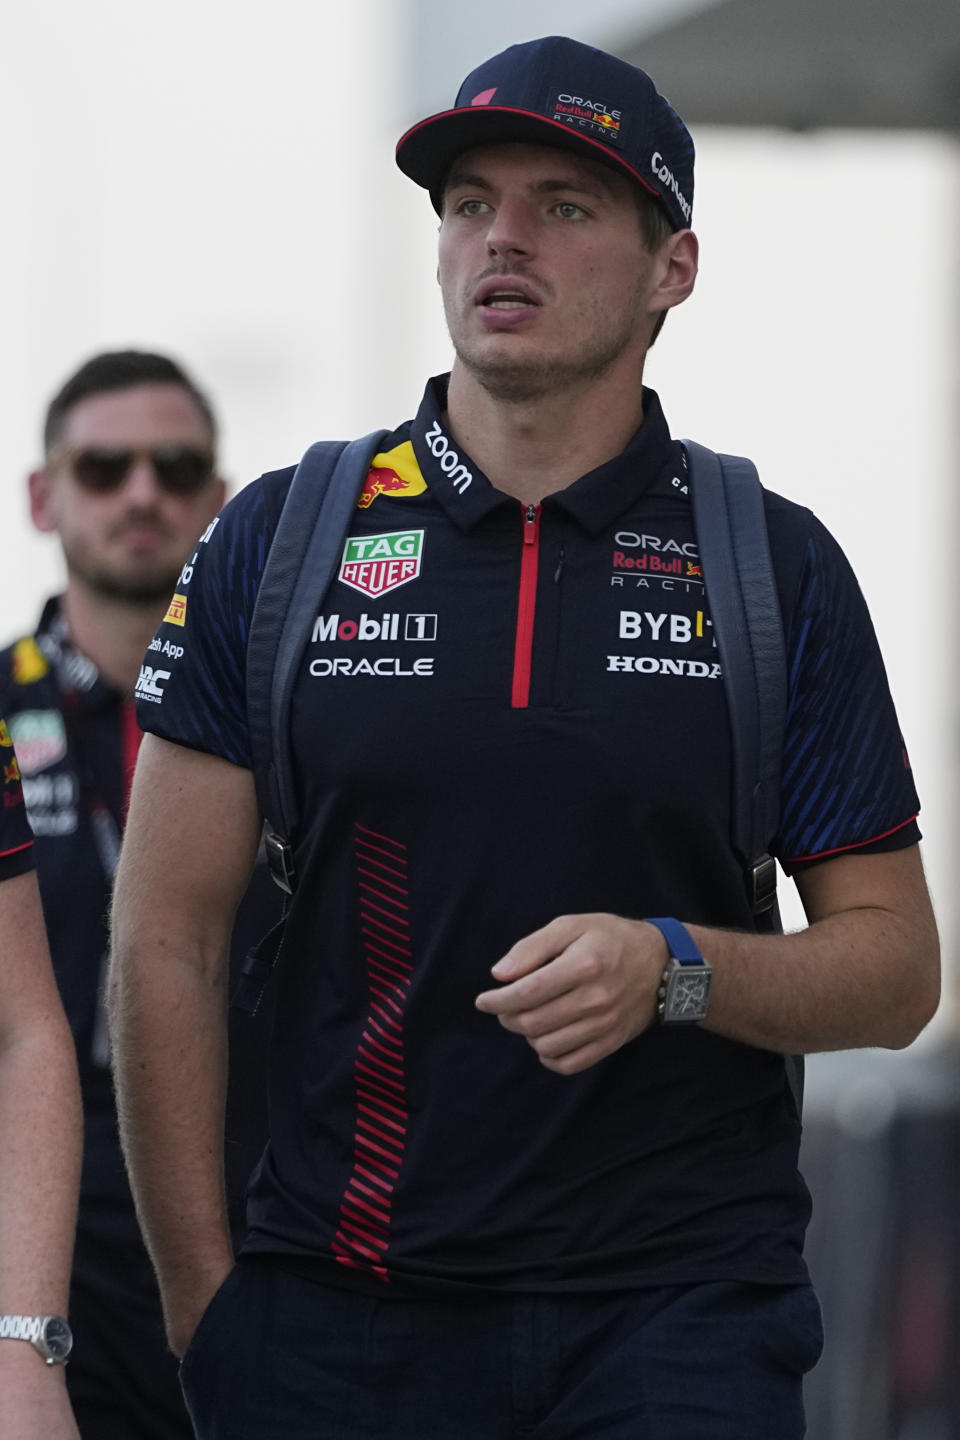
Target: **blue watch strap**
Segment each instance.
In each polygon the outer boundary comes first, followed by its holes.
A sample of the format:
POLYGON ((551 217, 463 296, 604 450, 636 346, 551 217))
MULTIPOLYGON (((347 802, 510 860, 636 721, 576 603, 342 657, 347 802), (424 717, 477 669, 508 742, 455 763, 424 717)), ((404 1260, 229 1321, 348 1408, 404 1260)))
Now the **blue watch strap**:
POLYGON ((686 928, 681 922, 671 917, 661 917, 657 918, 645 917, 645 921, 659 929, 667 943, 671 955, 682 965, 705 964, 704 959, 686 928))

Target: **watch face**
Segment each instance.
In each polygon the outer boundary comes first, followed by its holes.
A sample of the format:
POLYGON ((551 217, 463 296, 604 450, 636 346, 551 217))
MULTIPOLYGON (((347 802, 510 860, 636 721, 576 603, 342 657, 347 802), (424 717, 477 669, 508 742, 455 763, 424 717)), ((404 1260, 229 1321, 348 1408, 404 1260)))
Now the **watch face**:
POLYGON ((673 965, 665 979, 665 994, 663 1003, 662 1018, 664 1023, 693 1023, 706 1018, 711 979, 711 968, 705 963, 701 965, 673 965))
POLYGON ((72 1334, 69 1326, 66 1321, 56 1316, 48 1316, 44 1323, 41 1337, 51 1360, 57 1363, 62 1363, 66 1361, 72 1349, 72 1334))

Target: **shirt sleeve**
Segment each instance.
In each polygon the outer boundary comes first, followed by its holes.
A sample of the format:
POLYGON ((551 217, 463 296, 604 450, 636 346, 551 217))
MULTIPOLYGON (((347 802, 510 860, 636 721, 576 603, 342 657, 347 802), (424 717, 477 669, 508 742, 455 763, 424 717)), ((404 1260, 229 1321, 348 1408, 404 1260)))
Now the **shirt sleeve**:
POLYGON ((920 837, 915 821, 920 806, 870 613, 849 563, 836 541, 814 516, 809 516, 810 524, 793 613, 788 628, 788 699, 781 794, 781 819, 777 852, 785 871, 808 861, 851 850, 896 848, 914 843, 920 837))
POLYGON ((2 767, 2 809, 0 813, 0 882, 33 869, 33 838, 26 816, 19 770, 10 734, 5 722, 0 717, 0 763, 2 767))
POLYGON ((241 490, 208 527, 183 569, 168 611, 147 651, 136 687, 137 716, 141 729, 187 747, 214 754, 243 767, 252 768, 246 709, 245 674, 247 637, 270 535, 277 486, 269 483, 276 477, 266 476, 241 490))

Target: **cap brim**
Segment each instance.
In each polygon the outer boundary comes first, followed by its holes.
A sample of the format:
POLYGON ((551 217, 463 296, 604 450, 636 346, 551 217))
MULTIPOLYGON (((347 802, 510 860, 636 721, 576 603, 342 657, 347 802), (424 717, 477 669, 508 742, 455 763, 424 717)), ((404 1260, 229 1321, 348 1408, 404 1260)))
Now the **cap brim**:
POLYGON ((430 117, 408 130, 396 145, 396 160, 399 168, 416 183, 429 191, 435 208, 440 212, 443 185, 457 157, 469 148, 492 143, 521 142, 550 145, 570 150, 626 174, 662 203, 660 192, 643 176, 606 145, 577 133, 565 124, 522 109, 486 105, 447 111, 430 117))

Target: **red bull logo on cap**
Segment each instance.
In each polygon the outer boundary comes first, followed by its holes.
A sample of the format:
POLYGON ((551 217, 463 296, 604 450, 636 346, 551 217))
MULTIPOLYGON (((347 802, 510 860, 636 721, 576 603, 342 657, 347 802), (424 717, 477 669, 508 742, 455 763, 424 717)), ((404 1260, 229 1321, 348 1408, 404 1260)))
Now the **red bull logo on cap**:
POLYGON ((367 509, 380 494, 410 496, 422 493, 428 488, 415 458, 412 444, 407 441, 389 451, 376 454, 357 501, 357 508, 367 509))

